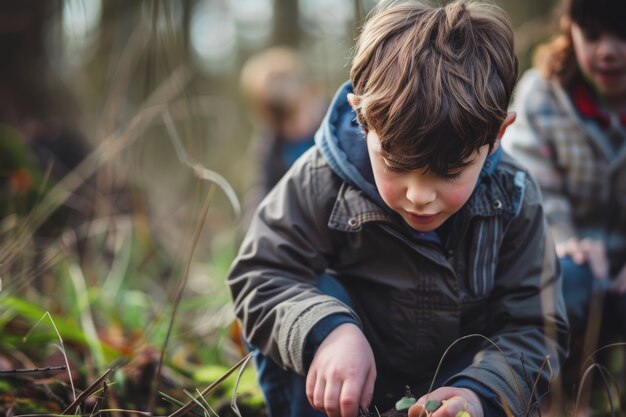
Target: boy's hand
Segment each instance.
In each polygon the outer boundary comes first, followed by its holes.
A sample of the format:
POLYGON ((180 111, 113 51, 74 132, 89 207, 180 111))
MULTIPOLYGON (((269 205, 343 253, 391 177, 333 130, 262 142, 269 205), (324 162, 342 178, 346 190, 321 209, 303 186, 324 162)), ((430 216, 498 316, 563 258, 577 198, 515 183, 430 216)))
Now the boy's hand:
POLYGON ((376 368, 373 353, 369 344, 362 332, 356 325, 349 323, 344 323, 332 331, 317 349, 306 378, 306 391, 308 399, 313 408, 325 413, 330 417, 357 417, 359 406, 366 410, 372 398, 376 373, 376 368))
POLYGON ((426 395, 418 399, 417 403, 408 409, 408 417, 456 417, 457 415, 465 417, 468 415, 472 417, 483 417, 483 411, 480 399, 474 392, 466 388, 446 387, 441 387, 426 395), (441 406, 433 412, 427 413, 425 406, 428 400, 434 400, 440 402, 441 406), (468 414, 458 414, 464 412, 468 414))
POLYGON ((556 249, 558 257, 570 256, 575 263, 579 265, 583 264, 587 262, 593 274, 596 279, 604 279, 608 278, 608 274, 609 266, 604 243, 600 240, 587 238, 580 240, 573 238, 563 243, 556 245, 556 249))

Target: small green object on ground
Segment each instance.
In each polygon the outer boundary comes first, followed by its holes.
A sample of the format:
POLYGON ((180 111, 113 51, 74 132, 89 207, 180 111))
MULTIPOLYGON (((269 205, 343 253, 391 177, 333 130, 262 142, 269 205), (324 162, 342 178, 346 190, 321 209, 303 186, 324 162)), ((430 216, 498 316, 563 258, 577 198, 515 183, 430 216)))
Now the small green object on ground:
MULTIPOLYGON (((429 413, 431 413, 435 411, 441 406, 441 402, 437 400, 428 400, 425 405, 425 410, 429 413)), ((454 417, 459 417, 457 416, 456 416, 454 417)))
POLYGON ((471 417, 471 416, 467 411, 463 410, 461 410, 454 416, 457 417, 471 417))
POLYGON ((395 407, 397 411, 400 411, 407 410, 413 405, 416 403, 416 399, 412 397, 407 397, 405 396, 396 402, 395 407))

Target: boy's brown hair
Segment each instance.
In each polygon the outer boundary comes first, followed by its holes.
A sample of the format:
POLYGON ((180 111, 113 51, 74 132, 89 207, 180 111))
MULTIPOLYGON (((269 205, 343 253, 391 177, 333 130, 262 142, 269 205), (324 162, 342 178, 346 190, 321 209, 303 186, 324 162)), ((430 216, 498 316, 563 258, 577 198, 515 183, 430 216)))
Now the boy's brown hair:
POLYGON ((506 117, 508 104, 518 76, 518 63, 514 51, 513 29, 508 16, 498 7, 491 4, 462 1, 455 1, 445 6, 435 7, 419 2, 406 2, 383 5, 366 24, 358 41, 351 71, 351 78, 357 103, 355 110, 361 126, 366 130, 374 130, 380 137, 382 154, 399 169, 426 168, 442 175, 466 165, 466 161, 481 145, 494 145, 500 126, 506 117))

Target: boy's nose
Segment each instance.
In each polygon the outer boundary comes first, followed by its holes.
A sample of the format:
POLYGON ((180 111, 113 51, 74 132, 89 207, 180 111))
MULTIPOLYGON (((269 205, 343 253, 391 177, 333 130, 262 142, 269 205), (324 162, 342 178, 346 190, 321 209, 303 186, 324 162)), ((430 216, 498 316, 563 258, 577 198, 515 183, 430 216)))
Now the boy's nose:
POLYGON ((436 197, 436 193, 433 188, 423 184, 416 185, 410 186, 407 189, 406 197, 413 205, 417 207, 421 207, 433 202, 436 197))

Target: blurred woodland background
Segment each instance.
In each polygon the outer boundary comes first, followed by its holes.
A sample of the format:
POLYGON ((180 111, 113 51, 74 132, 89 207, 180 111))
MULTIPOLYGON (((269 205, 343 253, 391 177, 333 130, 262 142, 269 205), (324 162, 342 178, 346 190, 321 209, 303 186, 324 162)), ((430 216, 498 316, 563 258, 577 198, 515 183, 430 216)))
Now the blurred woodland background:
MULTIPOLYGON (((276 45, 295 47, 305 68, 327 100, 348 76, 351 50, 366 15, 377 1, 373 0, 4 0, 0 2, 0 401, 0 415, 48 413, 125 415, 130 409, 169 414, 221 376, 245 354, 239 343, 224 279, 245 227, 239 203, 254 177, 250 161, 251 117, 239 85, 241 66, 251 55, 276 45)), ((522 70, 530 65, 530 50, 553 32, 552 0, 496 0, 512 16, 522 70)), ((257 408, 260 400, 250 364, 241 378, 225 380, 207 401, 197 407, 200 416, 226 402, 220 415, 231 413, 230 398, 237 382, 241 402, 257 408)))

